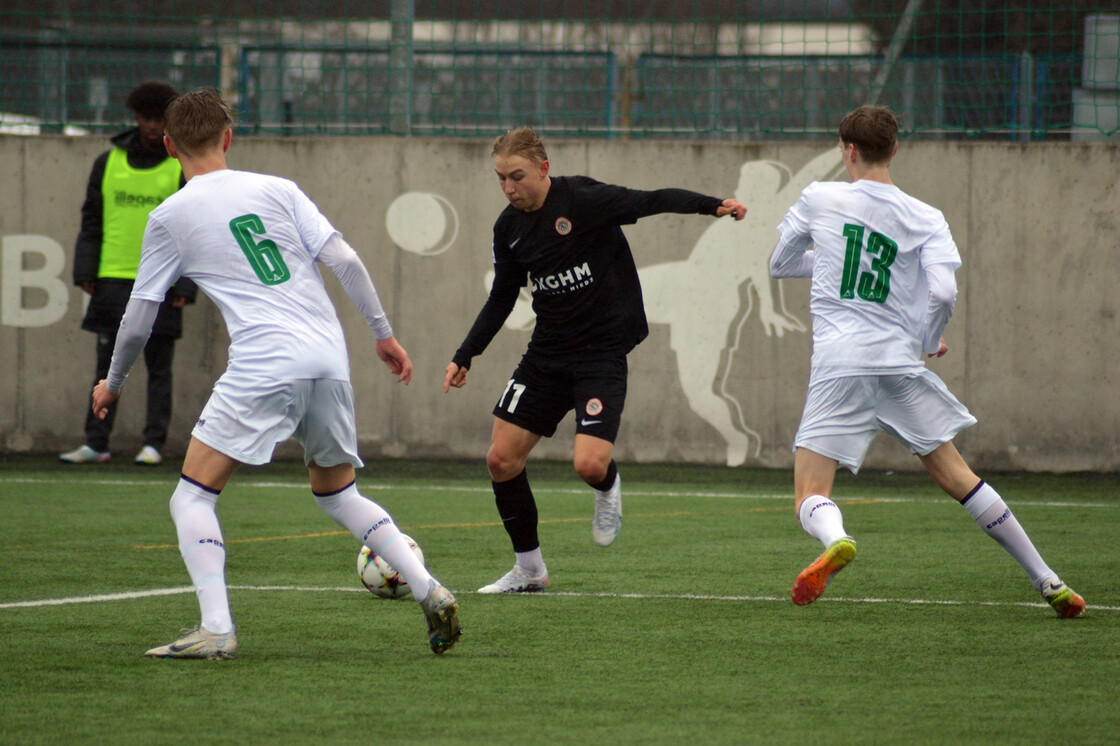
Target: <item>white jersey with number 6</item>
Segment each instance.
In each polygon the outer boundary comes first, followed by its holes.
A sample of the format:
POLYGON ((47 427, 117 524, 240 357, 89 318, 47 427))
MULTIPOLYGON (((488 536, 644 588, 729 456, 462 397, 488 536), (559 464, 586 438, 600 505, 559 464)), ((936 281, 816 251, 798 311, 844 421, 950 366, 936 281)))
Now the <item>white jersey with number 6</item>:
POLYGON ((278 177, 234 170, 222 170, 193 177, 183 188, 152 211, 144 238, 140 268, 132 293, 136 297, 159 302, 179 276, 190 277, 219 308, 231 339, 227 371, 275 380, 325 378, 349 381, 349 364, 342 328, 314 262, 326 241, 337 231, 295 183, 278 177))
POLYGON ((954 270, 961 265, 960 256, 942 212, 908 195, 895 186, 863 179, 855 182, 816 182, 807 187, 779 226, 785 244, 807 248, 810 240, 814 246, 810 306, 813 325, 812 380, 821 380, 843 376, 900 374, 923 369, 921 344, 929 306, 929 292, 923 266, 948 263, 954 270))

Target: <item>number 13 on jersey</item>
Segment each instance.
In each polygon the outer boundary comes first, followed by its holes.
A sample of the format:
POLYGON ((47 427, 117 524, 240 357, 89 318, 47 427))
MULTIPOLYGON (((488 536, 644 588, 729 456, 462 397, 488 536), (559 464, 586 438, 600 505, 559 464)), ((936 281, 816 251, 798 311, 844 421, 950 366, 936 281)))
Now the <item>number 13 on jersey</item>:
POLYGON ((896 242, 879 233, 871 232, 867 238, 866 247, 864 243, 865 227, 853 224, 846 224, 843 229, 843 235, 847 240, 842 278, 840 288, 840 298, 845 299, 852 299, 856 296, 870 302, 885 303, 890 291, 890 267, 897 255, 898 247, 896 242), (860 273, 861 258, 865 250, 871 257, 871 272, 860 273))

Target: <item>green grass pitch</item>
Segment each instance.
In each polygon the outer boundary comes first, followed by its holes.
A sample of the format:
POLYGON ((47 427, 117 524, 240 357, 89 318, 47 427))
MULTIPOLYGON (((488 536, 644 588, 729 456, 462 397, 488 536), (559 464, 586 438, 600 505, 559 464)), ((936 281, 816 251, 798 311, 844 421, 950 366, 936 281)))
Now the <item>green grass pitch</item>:
POLYGON ((429 652, 423 616, 412 600, 380 600, 360 587, 355 571, 358 543, 318 511, 298 463, 240 470, 218 503, 228 551, 227 577, 241 648, 235 661, 152 661, 141 654, 197 622, 197 605, 177 550, 167 506, 178 467, 63 467, 43 458, 5 457, 0 466, 0 744, 285 744, 912 743, 1116 743, 1120 729, 1120 480, 1116 476, 985 474, 1006 499, 1046 560, 1090 605, 1081 619, 1060 621, 1033 590, 1022 570, 926 477, 915 474, 840 474, 835 494, 860 555, 812 606, 796 608, 787 595, 796 573, 820 551, 793 519, 789 471, 622 464, 625 521, 618 542, 606 549, 590 538, 591 495, 566 464, 530 462, 551 582, 547 594, 492 597, 472 592, 508 570, 513 558, 496 513, 483 462, 372 462, 359 474, 359 488, 386 508, 423 549, 429 568, 458 595, 465 632, 459 646, 440 658, 429 652))

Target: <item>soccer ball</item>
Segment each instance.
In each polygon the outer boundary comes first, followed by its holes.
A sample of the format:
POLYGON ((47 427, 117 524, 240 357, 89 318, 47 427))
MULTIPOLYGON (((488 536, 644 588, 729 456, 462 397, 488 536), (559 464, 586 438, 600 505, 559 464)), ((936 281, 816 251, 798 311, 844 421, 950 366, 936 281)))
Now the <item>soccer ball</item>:
MULTIPOLYGON (((386 561, 367 546, 362 546, 357 559, 357 573, 362 584, 372 593, 382 598, 395 599, 403 598, 411 593, 411 589, 407 582, 386 561)), ((423 553, 418 545, 411 537, 401 534, 422 565, 424 562, 423 553)))

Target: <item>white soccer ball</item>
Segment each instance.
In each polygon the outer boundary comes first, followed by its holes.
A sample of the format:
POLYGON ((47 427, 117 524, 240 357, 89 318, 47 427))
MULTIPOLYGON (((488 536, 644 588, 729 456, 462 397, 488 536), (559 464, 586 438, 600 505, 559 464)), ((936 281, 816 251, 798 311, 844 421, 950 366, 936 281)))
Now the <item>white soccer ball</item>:
MULTIPOLYGON (((362 546, 357 559, 357 570, 360 581, 372 593, 382 598, 394 599, 403 598, 411 593, 411 589, 407 582, 386 561, 367 546, 362 546)), ((424 557, 421 549, 411 537, 401 534, 422 565, 424 562, 424 557)))

